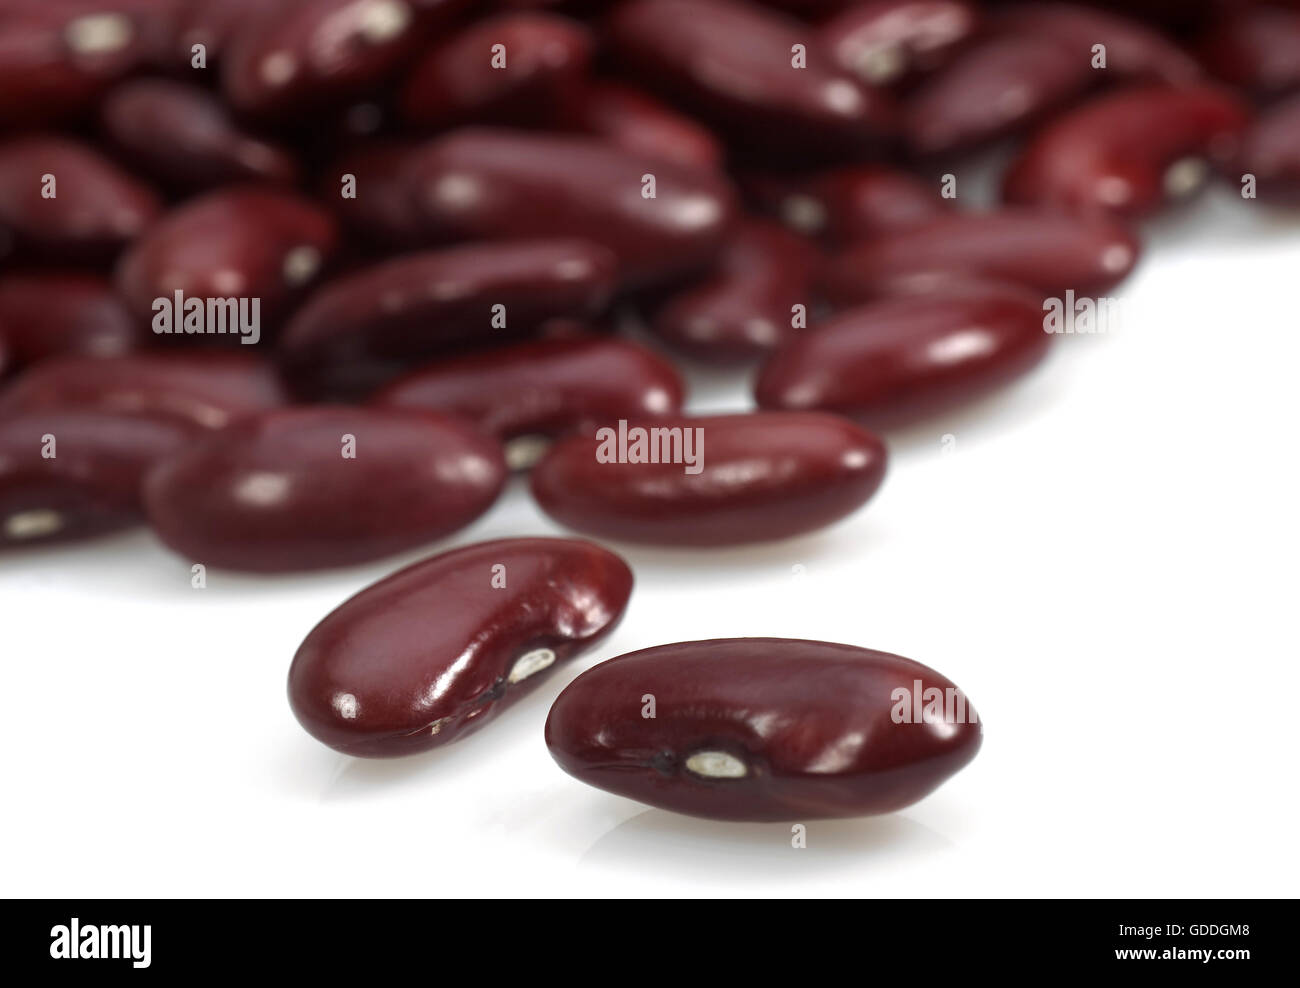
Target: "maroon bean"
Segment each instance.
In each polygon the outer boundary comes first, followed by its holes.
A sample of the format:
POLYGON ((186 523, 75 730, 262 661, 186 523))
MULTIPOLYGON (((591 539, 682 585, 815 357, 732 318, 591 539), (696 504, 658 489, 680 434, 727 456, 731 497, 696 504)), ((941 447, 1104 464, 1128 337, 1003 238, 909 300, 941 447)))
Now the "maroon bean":
POLYGON ((606 637, 620 622, 632 591, 633 573, 619 556, 593 543, 570 539, 514 538, 480 543, 446 552, 405 568, 359 592, 324 618, 309 634, 296 653, 287 679, 290 704, 301 725, 319 741, 350 755, 374 757, 409 755, 459 740, 475 732, 545 680, 559 667, 606 637))
POLYGON ((21 258, 67 262, 96 262, 109 259, 123 246, 138 236, 157 215, 161 207, 154 193, 89 146, 61 136, 32 136, 16 138, 0 143, 0 261, 11 253, 21 258))
POLYGON ((1041 302, 1025 291, 944 291, 937 294, 896 298, 844 312, 790 341, 766 362, 754 390, 760 408, 830 411, 845 415, 874 429, 896 428, 969 402, 991 392, 1033 368, 1045 355, 1049 345, 1041 302))
POLYGON ((1300 205, 1300 94, 1276 105, 1263 112, 1244 136, 1240 152, 1228 173, 1233 182, 1239 182, 1248 174, 1255 176, 1258 195, 1263 198, 1300 205))
POLYGON ((264 361, 241 353, 208 352, 200 354, 164 353, 136 353, 114 358, 66 357, 47 360, 30 369, 0 394, 0 412, 75 408, 124 414, 129 413, 169 417, 208 428, 220 428, 240 415, 280 406, 287 400, 272 367, 264 361))
POLYGON ((892 101, 883 93, 860 85, 855 78, 834 66, 819 47, 816 29, 772 12, 730 0, 631 0, 615 9, 609 21, 610 38, 623 66, 659 92, 701 114, 737 139, 762 141, 764 151, 804 156, 819 148, 836 150, 869 147, 894 134, 895 125, 892 101), (795 46, 802 46, 807 63, 796 66, 795 46))
POLYGON ((564 771, 597 788, 678 813, 724 820, 791 821, 893 812, 922 799, 973 759, 982 742, 982 728, 974 708, 950 680, 920 663, 892 654, 829 642, 766 638, 737 638, 669 644, 635 651, 598 664, 577 677, 557 698, 546 721, 545 739, 553 757, 564 771))
POLYGON ((0 329, 8 340, 17 363, 28 364, 57 355, 119 356, 143 342, 144 335, 116 295, 107 279, 92 275, 52 272, 48 273, 11 274, 0 278, 0 329))
POLYGON ((851 247, 832 261, 825 276, 825 292, 841 306, 869 300, 889 293, 902 283, 941 285, 946 277, 958 274, 1018 283, 1055 297, 1070 289, 1083 296, 1100 297, 1124 279, 1135 265, 1139 251, 1138 241, 1126 227, 1110 221, 1084 219, 1013 209, 984 213, 959 213, 851 247))
POLYGON ((357 234, 384 256, 398 249, 415 249, 438 241, 438 237, 425 232, 415 199, 413 178, 408 174, 422 144, 407 140, 386 139, 368 142, 343 154, 333 162, 320 186, 320 198, 332 203, 349 230, 357 234), (355 195, 342 195, 344 183, 355 184, 355 195))
POLYGON ((467 122, 524 123, 549 120, 585 75, 595 43, 590 31, 582 24, 549 13, 507 13, 479 21, 433 49, 417 64, 404 88, 401 99, 405 121, 420 126, 441 127, 467 122))
POLYGON ((1223 162, 1232 155, 1249 120, 1248 110, 1229 93, 1203 86, 1154 86, 1131 88, 1103 95, 1053 122, 1032 140, 1005 176, 1003 191, 1008 202, 1054 208, 1076 213, 1136 218, 1152 214, 1174 197, 1185 197, 1202 185, 1213 161, 1223 162))
POLYGON ((515 469, 531 466, 540 454, 539 441, 608 421, 672 415, 681 411, 684 387, 673 365, 643 346, 625 340, 596 337, 579 337, 532 341, 440 361, 410 373, 384 388, 372 399, 375 404, 429 409, 471 419, 481 428, 503 440, 518 440, 507 446, 507 462, 515 469))
POLYGON ((777 224, 764 220, 748 220, 738 225, 721 253, 715 270, 701 282, 672 297, 654 316, 650 327, 657 336, 700 361, 718 364, 742 363, 764 355, 807 324, 807 312, 811 307, 811 289, 819 254, 811 242, 777 224))
POLYGON ((203 45, 203 59, 206 66, 214 66, 219 62, 227 47, 243 25, 274 11, 279 15, 300 0, 189 0, 175 19, 167 64, 193 65, 195 45, 203 45))
POLYGON ((597 80, 584 86, 567 102, 563 116, 578 129, 603 138, 633 155, 664 159, 699 168, 719 168, 722 164, 725 149, 709 129, 637 89, 613 81, 597 80))
POLYGON ((157 464, 145 479, 144 496, 150 522, 163 541, 184 556, 208 565, 257 572, 287 572, 356 564, 422 545, 462 528, 486 511, 500 494, 507 473, 499 444, 461 421, 429 413, 391 409, 322 406, 284 409, 242 417, 221 431, 210 433, 181 453, 157 464))
POLYGON ((530 479, 533 495, 546 513, 565 526, 598 537, 635 542, 702 547, 738 544, 785 538, 829 525, 856 510, 876 492, 885 473, 886 453, 881 440, 847 420, 822 413, 763 413, 602 424, 597 433, 559 440, 535 468, 530 479))
POLYGON ((89 537, 139 523, 142 516, 139 493, 142 474, 156 461, 186 446, 195 427, 170 417, 58 408, 27 411, 0 417, 0 548, 89 537))
POLYGON ((851 6, 822 26, 820 32, 821 41, 837 64, 869 85, 891 85, 937 68, 981 27, 980 11, 968 0, 869 0, 851 6))
POLYGON ((155 299, 172 299, 178 290, 187 298, 257 298, 263 323, 273 326, 309 285, 338 248, 339 234, 333 218, 316 204, 292 194, 259 189, 220 189, 179 206, 157 223, 123 257, 117 272, 117 288, 138 318, 153 322, 155 299))
POLYGON ((156 79, 142 79, 123 84, 111 91, 101 108, 102 125, 108 137, 138 168, 172 188, 188 191, 248 180, 293 184, 297 177, 297 164, 287 151, 238 127, 218 98, 200 87, 156 79))
POLYGON ((1198 52, 1209 70, 1220 78, 1238 87, 1245 88, 1262 97, 1275 97, 1300 89, 1300 8, 1285 9, 1272 5, 1236 4, 1224 10, 1221 16, 1205 28, 1198 52))

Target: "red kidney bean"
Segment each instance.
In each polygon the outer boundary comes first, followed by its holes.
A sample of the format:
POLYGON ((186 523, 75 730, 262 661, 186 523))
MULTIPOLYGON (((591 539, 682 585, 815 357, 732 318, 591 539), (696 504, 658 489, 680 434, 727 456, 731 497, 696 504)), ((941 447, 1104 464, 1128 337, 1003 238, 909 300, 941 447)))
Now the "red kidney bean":
POLYGON ((1276 97, 1300 88, 1300 9, 1285 9, 1272 5, 1235 4, 1205 28, 1198 50, 1202 60, 1211 72, 1233 85, 1250 90, 1260 97, 1276 97))
POLYGON ((856 79, 832 66, 823 56, 815 28, 734 0, 631 0, 616 7, 609 20, 610 39, 624 67, 657 90, 710 119, 713 124, 740 140, 761 139, 765 151, 802 157, 819 148, 836 150, 869 147, 893 135, 895 127, 892 101, 881 92, 861 86, 856 79), (795 67, 793 46, 804 46, 806 66, 795 67))
POLYGON ((140 234, 159 212, 160 203, 152 192, 91 147, 67 138, 52 136, 17 137, 0 144, 0 261, 9 253, 20 258, 66 262, 99 262, 107 259, 140 234))
POLYGON ((166 353, 136 353, 118 357, 64 357, 47 360, 28 370, 0 394, 0 413, 74 408, 123 414, 128 413, 170 417, 207 428, 220 428, 241 415, 283 405, 287 399, 272 367, 262 360, 241 353, 207 352, 200 354, 166 353))
POLYGON ((836 643, 772 638, 737 638, 675 643, 632 652, 601 663, 579 675, 557 698, 546 721, 545 739, 553 757, 564 771, 597 788, 678 813, 724 820, 791 821, 893 812, 922 799, 973 759, 983 739, 976 710, 950 680, 926 666, 897 655, 836 643))
POLYGON ((1246 174, 1255 175, 1258 195, 1263 198, 1288 203, 1300 203, 1300 95, 1275 105, 1263 112, 1244 136, 1240 152, 1228 174, 1232 181, 1239 183, 1246 174))
POLYGON ((581 240, 558 239, 477 244, 397 257, 325 284, 298 310, 282 332, 280 351, 289 359, 326 358, 337 362, 368 354, 387 357, 416 358, 432 355, 458 343, 489 343, 529 334, 549 318, 592 315, 607 304, 615 286, 616 260, 606 248, 581 240))
POLYGON ((725 150, 710 130, 639 90, 614 81, 596 80, 581 87, 566 104, 562 117, 578 129, 603 138, 633 155, 664 159, 699 168, 721 168, 725 150))
POLYGON ((194 57, 193 46, 200 44, 204 46, 204 63, 210 67, 218 63, 232 39, 244 25, 274 12, 276 16, 284 16, 284 12, 300 0, 191 0, 181 8, 174 24, 167 63, 192 66, 194 57))
POLYGON ((744 187, 766 210, 780 216, 786 224, 799 232, 837 244, 849 243, 874 237, 947 215, 951 210, 936 188, 910 173, 877 164, 858 164, 795 177, 768 174, 751 177, 744 187))
POLYGON ((779 348, 764 366, 754 390, 760 408, 829 411, 845 415, 874 429, 896 428, 980 398, 1032 369, 1045 356, 1049 343, 1041 301, 1026 292, 989 289, 944 291, 937 294, 896 298, 843 312, 779 348))
POLYGON ((159 463, 145 479, 144 496, 150 522, 162 540, 182 555, 212 566, 255 572, 290 572, 349 565, 376 559, 428 543, 468 525, 495 503, 507 475, 499 444, 469 425, 448 417, 402 409, 322 406, 284 409, 243 417, 221 431, 211 433, 180 454, 159 463))
POLYGON ((543 510, 560 524, 597 537, 634 542, 701 547, 739 544, 786 538, 829 525, 853 512, 874 494, 884 477, 886 449, 878 438, 843 418, 819 413, 765 413, 606 423, 593 435, 574 436, 557 442, 531 473, 531 490, 543 510))
POLYGON ((724 177, 710 170, 688 168, 669 161, 644 159, 591 138, 532 134, 484 128, 459 131, 422 145, 405 157, 391 149, 364 162, 372 167, 369 186, 358 174, 358 194, 350 215, 374 235, 402 238, 416 234, 428 244, 460 239, 510 239, 565 236, 581 237, 608 246, 619 257, 621 278, 634 285, 686 272, 710 260, 722 244, 733 215, 735 194, 724 177), (653 199, 642 191, 651 188, 645 176, 653 176, 653 199))
POLYGON ((506 13, 477 22, 430 51, 415 67, 400 96, 406 122, 420 126, 441 127, 472 121, 479 122, 524 123, 549 120, 587 72, 595 42, 588 27, 569 19, 545 13, 506 13))
POLYGON ((425 232, 415 198, 414 180, 409 173, 422 145, 408 140, 385 139, 367 142, 338 157, 329 168, 319 187, 320 198, 332 204, 348 228, 384 256, 398 249, 417 249, 439 239, 425 232), (355 196, 343 197, 344 182, 355 183, 355 196))
POLYGON ((140 345, 144 338, 140 326, 130 315, 105 278, 85 274, 48 272, 0 276, 0 328, 10 344, 17 363, 28 364, 57 355, 118 356, 140 345))
POLYGON ((634 574, 619 556, 593 543, 570 539, 512 538, 475 544, 440 554, 403 569, 370 586, 340 605, 311 631, 295 655, 288 677, 289 702, 298 721, 316 739, 346 754, 367 757, 409 755, 460 740, 484 726, 550 676, 556 668, 592 647, 618 626, 630 598, 634 574))
POLYGON ((102 125, 110 141, 138 167, 169 187, 187 191, 243 181, 265 181, 293 185, 299 171, 293 157, 285 150, 240 128, 216 96, 197 86, 155 79, 142 79, 120 85, 110 92, 101 108, 102 125))
POLYGON ((701 282, 670 298, 652 319, 651 328, 659 338, 701 361, 718 364, 742 363, 764 355, 796 332, 796 306, 804 307, 798 325, 806 327, 808 310, 812 307, 812 282, 819 258, 819 251, 804 238, 768 220, 748 220, 738 225, 720 256, 715 270, 701 282))
POLYGON ((1201 86, 1131 88, 1104 95, 1054 121, 1030 142, 1005 176, 1003 191, 1008 202, 1061 209, 1069 212, 1135 218, 1150 215, 1174 197, 1184 197, 1202 185, 1211 161, 1223 162, 1231 156, 1249 120, 1249 112, 1236 98, 1220 90, 1201 86))
POLYGON ((981 12, 967 0, 869 0, 848 7, 845 11, 827 22, 820 29, 820 40, 837 64, 869 85, 892 85, 935 69, 946 61, 957 48, 970 39, 981 26, 981 12))
POLYGON ((142 475, 155 461, 186 446, 195 428, 174 418, 62 408, 21 412, 0 417, 0 548, 84 538, 136 524, 142 519, 139 491, 142 475))
POLYGON ((9 369, 11 363, 10 348, 5 338, 5 328, 3 322, 0 322, 0 378, 3 378, 9 369))
POLYGON ((1139 256, 1139 242, 1124 225, 1101 219, 1084 219, 1017 209, 1006 209, 985 213, 960 213, 853 246, 832 260, 824 278, 824 290, 840 306, 871 300, 908 286, 939 286, 954 274, 1012 282, 1055 296, 1071 289, 1082 296, 1101 297, 1127 277, 1139 256))
POLYGON ((179 206, 151 228, 122 259, 117 272, 117 288, 139 318, 152 322, 155 298, 172 299, 177 290, 187 298, 258 298, 262 321, 272 327, 316 277, 339 246, 339 235, 334 218, 314 203, 291 194, 251 188, 220 189, 179 206))
POLYGON ((518 440, 506 446, 507 461, 515 470, 533 465, 541 451, 539 441, 608 421, 673 415, 681 411, 684 386, 674 366, 649 349, 629 341, 596 337, 578 337, 532 341, 432 363, 393 382, 373 397, 374 404, 426 409, 465 417, 502 440, 518 440))

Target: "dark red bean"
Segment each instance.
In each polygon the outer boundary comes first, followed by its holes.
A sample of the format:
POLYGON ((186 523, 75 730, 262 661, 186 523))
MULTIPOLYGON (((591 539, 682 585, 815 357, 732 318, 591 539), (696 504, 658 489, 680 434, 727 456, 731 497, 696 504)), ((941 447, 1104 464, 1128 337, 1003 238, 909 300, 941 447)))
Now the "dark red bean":
POLYGON ((48 272, 0 276, 0 330, 9 341, 16 363, 27 364, 58 355, 118 356, 140 345, 146 338, 140 326, 129 314, 107 279, 93 275, 48 272))
POLYGON ((981 25, 980 11, 967 0, 869 0, 852 6, 820 27, 820 39, 829 54, 839 66, 869 85, 892 85, 937 68, 960 46, 973 36, 981 25))
POLYGON ((819 529, 852 513, 873 495, 883 479, 887 452, 879 439, 845 419, 827 414, 769 412, 752 414, 606 423, 594 434, 561 439, 532 471, 531 490, 544 511, 561 524, 591 536, 634 542, 703 547, 781 539, 819 529))
POLYGON ((1258 197, 1288 203, 1300 203, 1300 95, 1265 110, 1243 137, 1241 150, 1227 174, 1233 182, 1240 182, 1246 174, 1255 175, 1258 197))
POLYGON ((507 462, 515 469, 531 466, 541 452, 539 441, 604 422, 672 415, 681 411, 684 387, 674 366, 647 348, 629 341, 596 336, 532 341, 441 361, 410 373, 384 388, 372 399, 375 404, 429 409, 471 419, 481 428, 503 440, 520 440, 507 446, 507 462))
POLYGON ((614 81, 598 80, 581 87, 566 105, 562 118, 578 129, 603 138, 633 155, 664 159, 699 168, 720 168, 723 161, 725 149, 709 129, 637 89, 614 81))
POLYGON ((395 250, 414 249, 438 242, 439 238, 426 232, 416 202, 414 180, 409 173, 422 145, 414 141, 390 139, 365 143, 335 160, 320 185, 319 194, 324 201, 332 204, 348 228, 385 256, 395 250), (355 185, 355 195, 343 196, 344 182, 355 185))
POLYGON ((154 193, 94 149, 70 138, 51 136, 19 137, 0 143, 0 262, 10 254, 20 259, 57 260, 62 263, 97 262, 109 259, 122 247, 137 237, 156 218, 161 206, 154 193))
POLYGON ((1286 9, 1273 5, 1236 4, 1225 8, 1221 16, 1205 27, 1197 52, 1212 73, 1235 86, 1248 89, 1260 97, 1274 97, 1300 89, 1300 8, 1286 9))
POLYGON ((1005 176, 1003 191, 1008 202, 1060 209, 1077 214, 1096 214, 1128 218, 1146 217, 1174 198, 1184 198, 1203 184, 1213 162, 1223 162, 1231 157, 1249 120, 1249 112, 1235 97, 1217 89, 1199 86, 1131 88, 1104 95, 1054 121, 1032 140, 1005 176))
POLYGON ((807 325, 807 312, 812 306, 812 283, 820 252, 807 240, 777 224, 764 220, 749 220, 736 226, 713 271, 703 282, 671 297, 654 316, 650 326, 655 334, 678 349, 702 361, 719 364, 742 363, 764 355, 807 325))
POLYGON ((196 428, 171 417, 59 408, 28 411, 0 416, 0 548, 90 537, 139 523, 142 515, 139 493, 142 475, 154 462, 185 447, 196 428))
POLYGON ((297 311, 281 335, 280 350, 288 359, 326 358, 337 361, 365 355, 413 359, 432 355, 460 343, 491 344, 533 333, 547 318, 592 316, 607 304, 615 286, 616 260, 606 248, 583 240, 535 240, 479 244, 401 256, 325 284, 297 311))
POLYGON ((861 86, 854 77, 836 67, 821 48, 815 28, 734 0, 631 0, 616 8, 609 21, 610 40, 626 69, 663 94, 702 115, 735 138, 761 140, 765 150, 801 156, 820 148, 836 150, 869 147, 894 134, 895 126, 892 101, 881 92, 861 86), (807 64, 796 68, 794 46, 804 46, 807 64))
POLYGON ((484 726, 550 676, 554 670, 608 636, 621 620, 632 590, 633 574, 621 557, 590 542, 569 539, 515 538, 481 543, 449 551, 403 569, 361 591, 326 616, 308 635, 294 657, 288 680, 289 703, 302 726, 318 740, 347 754, 368 757, 409 755, 460 740, 484 726))
POLYGON ((182 555, 205 565, 260 572, 287 572, 356 564, 419 546, 462 528, 486 511, 500 494, 507 473, 499 444, 466 423, 429 413, 385 408, 320 407, 283 409, 244 417, 157 465, 146 478, 144 492, 150 522, 162 540, 182 555))
POLYGON ((874 429, 896 428, 981 398, 1031 369, 1045 356, 1049 343, 1041 301, 1026 292, 975 290, 896 298, 841 313, 783 346, 765 364, 754 391, 760 408, 831 411, 846 415, 874 429))
POLYGON ((195 45, 203 45, 203 61, 208 68, 218 64, 228 45, 243 25, 263 16, 269 16, 272 11, 280 14, 300 0, 190 0, 182 8, 175 21, 166 64, 177 64, 187 67, 193 67, 195 45))
POLYGON ((186 203, 164 216, 122 259, 117 272, 117 287, 137 317, 152 323, 156 298, 171 299, 178 290, 187 298, 258 298, 263 329, 275 325, 331 258, 340 243, 337 225, 330 214, 314 203, 295 195, 258 189, 222 189, 186 203))
POLYGON ((546 721, 545 738, 552 755, 564 771, 595 787, 670 811, 724 820, 791 821, 893 812, 922 799, 973 759, 982 742, 982 728, 974 708, 950 680, 920 663, 892 654, 828 642, 765 638, 737 638, 678 643, 639 650, 598 664, 577 677, 557 698, 546 721))
POLYGON ((573 92, 589 66, 594 43, 590 30, 578 22, 550 14, 522 12, 503 14, 479 21, 432 49, 416 66, 402 91, 401 102, 406 122, 420 126, 440 127, 469 122, 525 123, 551 120, 557 107, 573 92))
POLYGON ((287 151, 240 128, 217 97, 200 87, 157 79, 141 79, 118 86, 109 94, 101 108, 102 125, 110 141, 140 169, 171 188, 189 191, 243 181, 264 181, 293 185, 298 173, 296 162, 287 151))
POLYGON ((1011 209, 985 213, 960 213, 854 246, 833 260, 826 273, 825 290, 841 306, 873 299, 889 293, 903 283, 942 285, 946 277, 959 274, 1018 283, 1055 297, 1070 289, 1083 296, 1103 296, 1130 273, 1139 255, 1138 241, 1126 227, 1110 221, 1084 219, 1011 209))
POLYGON ((171 417, 206 428, 221 428, 239 415, 282 406, 287 399, 272 367, 265 361, 240 353, 206 352, 200 354, 164 353, 139 353, 107 358, 69 357, 47 360, 30 369, 0 394, 0 412, 75 408, 171 417))

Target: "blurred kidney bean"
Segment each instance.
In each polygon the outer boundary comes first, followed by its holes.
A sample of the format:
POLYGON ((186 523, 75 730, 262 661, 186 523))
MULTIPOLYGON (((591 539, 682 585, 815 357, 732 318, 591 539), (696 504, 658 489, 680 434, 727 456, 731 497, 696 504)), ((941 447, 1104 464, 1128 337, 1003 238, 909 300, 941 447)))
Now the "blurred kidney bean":
POLYGON ((1281 202, 1300 204, 1300 95, 1275 105, 1262 113, 1243 137, 1241 150, 1227 174, 1233 182, 1240 182, 1247 173, 1256 176, 1258 197, 1281 202))
POLYGON ((815 28, 734 0, 630 0, 616 8, 609 19, 609 37, 623 67, 657 91, 708 118, 717 127, 748 144, 759 142, 767 153, 804 158, 813 151, 869 148, 892 136, 896 128, 892 102, 884 93, 865 87, 824 58, 815 28), (794 46, 802 46, 807 64, 796 68, 794 46))
POLYGON ((795 306, 803 306, 800 325, 807 325, 807 313, 812 307, 812 282, 820 256, 815 246, 800 236, 771 221, 751 219, 736 226, 713 271, 702 281, 673 296, 654 316, 649 327, 661 339, 701 361, 719 364, 742 363, 764 355, 796 332, 795 306))
POLYGON ((892 654, 829 642, 766 638, 737 638, 677 643, 639 650, 602 662, 578 676, 557 698, 547 718, 544 737, 552 755, 564 771, 595 787, 670 811, 723 820, 794 821, 892 812, 922 799, 973 759, 983 738, 977 713, 951 681, 920 663, 892 654), (643 713, 653 701, 653 716, 643 713))
POLYGON ((0 412, 57 410, 69 408, 170 417, 206 428, 220 428, 240 415, 284 405, 286 396, 273 369, 267 362, 241 353, 209 352, 198 354, 141 352, 117 357, 63 357, 47 360, 31 368, 0 393, 0 412))
POLYGON ((177 290, 188 298, 259 298, 263 329, 273 327, 318 274, 340 245, 337 225, 330 214, 312 202, 292 194, 253 188, 228 188, 186 202, 167 214, 123 256, 117 271, 117 288, 138 318, 152 322, 155 298, 171 299, 177 290))
POLYGON ((10 252, 23 260, 57 260, 62 263, 92 263, 108 260, 123 246, 135 238, 156 218, 161 206, 155 194, 94 149, 70 138, 54 136, 17 137, 0 143, 0 261, 10 252))
POLYGON ((1198 49, 1201 59, 1212 73, 1235 86, 1249 90, 1259 97, 1276 97, 1300 88, 1300 8, 1286 9, 1273 5, 1235 4, 1224 8, 1223 13, 1205 28, 1198 49))
POLYGON ((118 356, 144 342, 144 334, 117 297, 108 279, 86 274, 52 272, 46 273, 9 274, 0 278, 0 329, 10 344, 16 363, 28 364, 57 355, 118 356))
POLYGON ((594 536, 624 541, 697 547, 731 545, 786 538, 824 527, 852 513, 874 494, 884 477, 887 451, 879 439, 844 418, 820 413, 765 412, 752 414, 606 423, 596 433, 559 440, 533 470, 530 489, 544 511, 560 524, 594 536))
POLYGON ((576 87, 588 69, 595 42, 589 29, 576 21, 545 13, 506 13, 477 22, 431 50, 415 67, 400 96, 405 120, 417 126, 439 127, 468 122, 524 123, 551 120, 556 109, 576 87))
POLYGON ((177 15, 166 65, 193 66, 195 45, 203 45, 203 61, 210 68, 218 63, 232 39, 244 25, 260 17, 279 16, 301 0, 189 0, 177 15))
POLYGON ((833 259, 825 275, 824 290, 836 304, 845 305, 871 300, 910 284, 938 284, 955 274, 1013 282, 1056 297, 1070 289, 1083 296, 1102 296, 1129 275, 1140 253, 1137 238, 1123 225, 1103 219, 1085 219, 1011 208, 985 213, 960 213, 855 245, 833 259))
POLYGON ((256 572, 287 572, 356 564, 419 546, 464 527, 488 509, 500 493, 507 473, 499 444, 466 423, 431 413, 392 409, 319 406, 283 409, 242 417, 224 429, 208 434, 179 454, 157 464, 145 479, 144 496, 150 522, 161 539, 180 554, 208 565, 256 572))
POLYGON ((824 410, 846 415, 875 430, 902 426, 982 397, 1033 368, 1046 354, 1051 337, 1045 332, 1042 302, 1027 292, 987 289, 894 298, 841 313, 787 343, 770 357, 756 383, 755 394, 761 408, 793 410, 824 410))
POLYGON ((321 742, 350 755, 376 757, 408 755, 460 740, 485 725, 567 662, 609 635, 623 617, 633 586, 633 574, 621 557, 591 542, 551 538, 514 538, 480 543, 446 552, 405 568, 364 589, 331 612, 310 632, 296 653, 287 679, 291 709, 304 728, 321 742))
POLYGON ((21 412, 0 417, 0 548, 89 537, 139 523, 142 516, 139 493, 142 475, 155 461, 184 447, 190 440, 195 427, 173 418, 92 410, 59 408, 21 412))
POLYGON ((1217 89, 1200 86, 1130 88, 1101 96, 1052 122, 1028 144, 1005 176, 1003 190, 1006 201, 1078 213, 1137 218, 1149 215, 1173 198, 1185 197, 1200 187, 1210 169, 1208 162, 1229 160, 1249 120, 1249 112, 1234 96, 1217 89))
POLYGON ((663 159, 701 168, 721 168, 724 157, 723 146, 709 129, 637 89, 614 81, 594 80, 579 88, 567 103, 560 118, 580 130, 601 137, 631 154, 663 159))
POLYGON ((869 85, 892 85, 937 68, 960 46, 972 37, 982 24, 981 12, 968 0, 869 0, 851 6, 819 28, 821 42, 838 65, 869 85))
POLYGON ((626 340, 597 337, 579 337, 532 341, 483 351, 430 364, 395 381, 373 396, 374 404, 428 409, 470 419, 484 430, 507 442, 506 459, 514 470, 535 464, 545 441, 568 432, 610 421, 672 415, 681 412, 684 386, 673 365, 645 347, 626 340))
POLYGON ((156 79, 142 79, 122 84, 111 91, 101 107, 102 126, 110 141, 139 168, 164 185, 185 191, 244 181, 266 181, 293 185, 298 173, 296 161, 287 151, 240 128, 216 96, 197 86, 156 79))

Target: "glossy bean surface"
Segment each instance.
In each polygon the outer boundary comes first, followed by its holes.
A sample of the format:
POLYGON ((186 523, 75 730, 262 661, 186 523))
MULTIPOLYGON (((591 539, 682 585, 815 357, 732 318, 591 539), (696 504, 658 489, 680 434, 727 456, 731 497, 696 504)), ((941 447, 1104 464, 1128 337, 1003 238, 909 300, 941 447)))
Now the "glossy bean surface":
POLYGON ((517 538, 475 544, 446 552, 403 569, 365 589, 339 606, 313 629, 296 652, 289 674, 288 691, 293 712, 305 729, 323 743, 353 756, 386 757, 412 754, 456 741, 481 728, 562 665, 606 637, 621 620, 632 590, 633 574, 621 557, 592 543, 571 539, 517 538))
POLYGON ((1198 51, 1210 71, 1232 85, 1246 89, 1261 97, 1277 97, 1300 89, 1300 6, 1288 9, 1273 5, 1234 4, 1223 7, 1222 16, 1205 27, 1198 51))
POLYGON ((723 820, 792 821, 894 812, 923 798, 975 758, 983 733, 975 710, 950 680, 924 665, 893 654, 828 642, 765 638, 735 638, 669 644, 629 653, 599 664, 580 675, 557 698, 546 721, 545 738, 553 758, 567 773, 597 788, 678 813, 723 820), (655 715, 644 715, 650 701, 655 715))
POLYGON ((1227 172, 1232 183, 1240 183, 1245 175, 1255 176, 1258 196, 1263 199, 1293 204, 1300 203, 1300 94, 1263 111, 1243 137, 1240 151, 1227 172))
POLYGON ((696 168, 721 167, 725 154, 722 144, 708 128, 636 88, 615 81, 591 79, 565 105, 565 115, 578 129, 603 138, 633 154, 665 159, 696 168))
POLYGON ((877 86, 893 85, 939 66, 960 46, 971 38, 981 26, 982 16, 978 8, 965 0, 870 0, 852 5, 820 27, 820 40, 836 63, 868 85, 877 86))
POLYGON ((59 355, 118 356, 145 343, 145 334, 116 295, 108 279, 89 274, 41 272, 24 274, 16 273, 0 277, 0 332, 9 342, 15 363, 27 364, 59 355))

